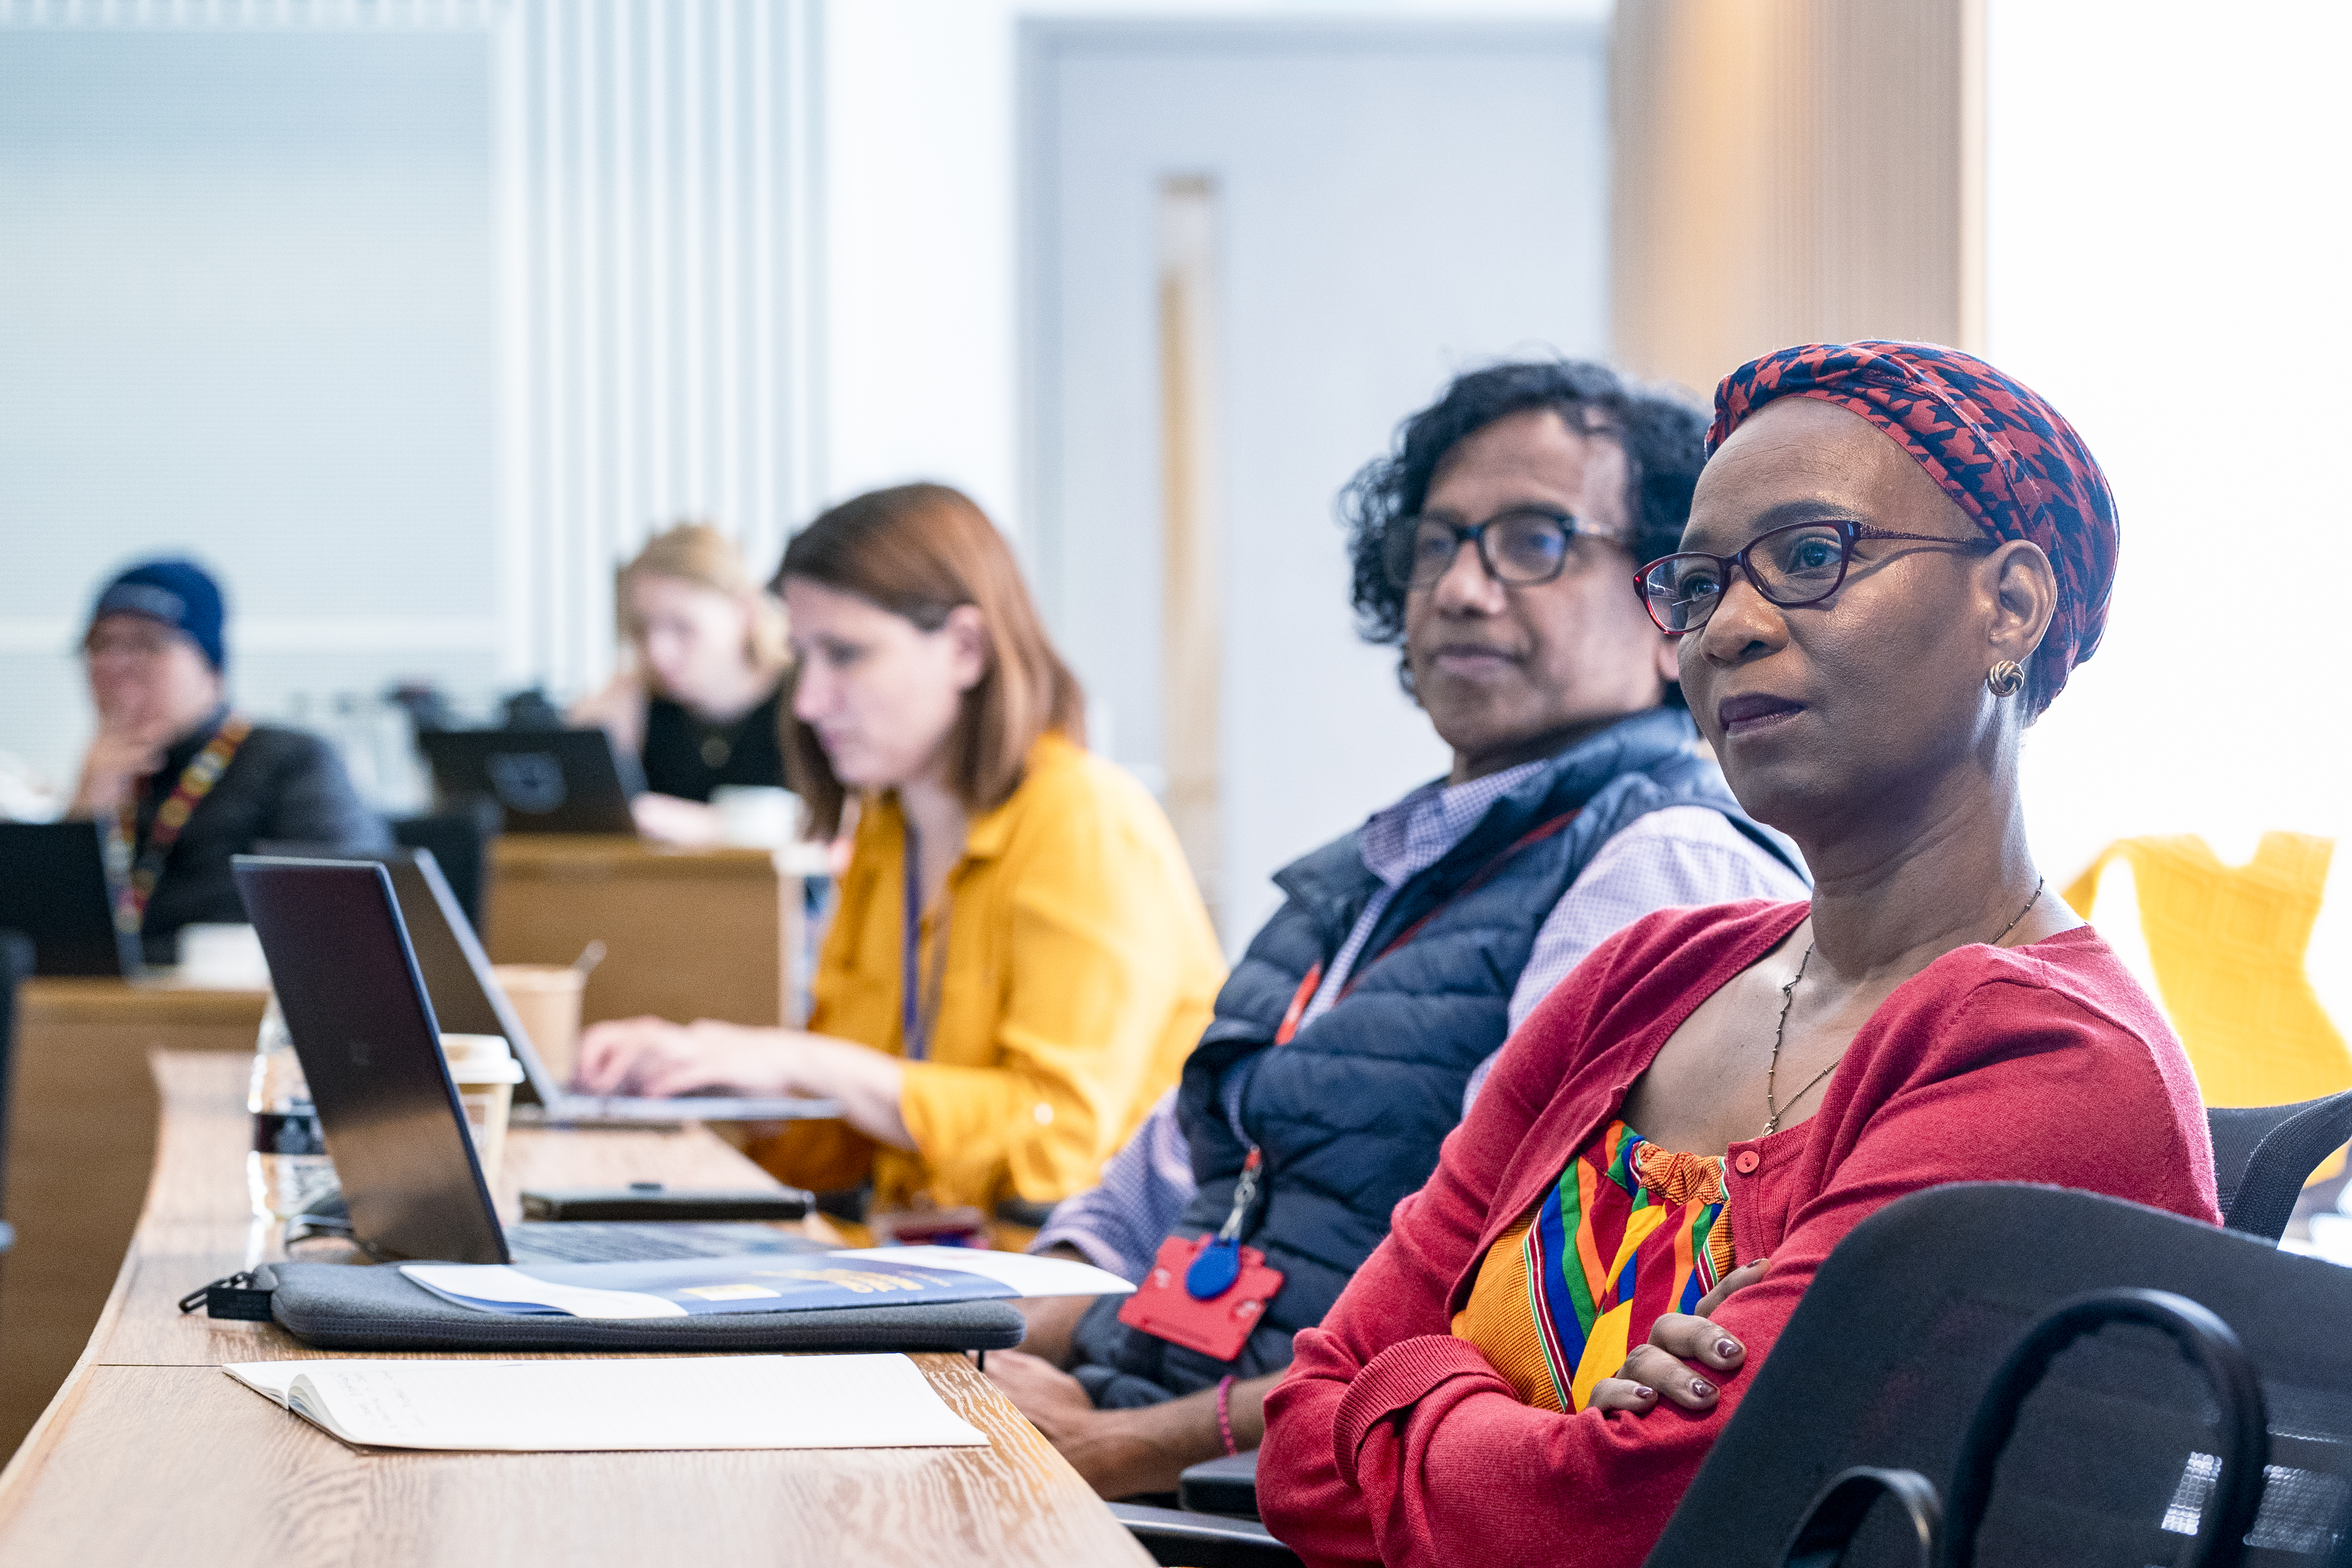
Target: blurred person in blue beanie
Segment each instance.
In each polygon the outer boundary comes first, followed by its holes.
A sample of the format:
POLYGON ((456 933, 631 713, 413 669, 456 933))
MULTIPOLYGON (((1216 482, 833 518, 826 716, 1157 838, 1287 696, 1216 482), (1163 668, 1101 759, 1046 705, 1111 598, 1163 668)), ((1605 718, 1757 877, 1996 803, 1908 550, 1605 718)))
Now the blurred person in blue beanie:
POLYGON ((231 878, 231 858, 268 840, 347 850, 384 848, 391 842, 385 825, 359 800, 339 759, 326 743, 304 732, 253 723, 227 701, 224 596, 212 576, 191 560, 163 559, 139 563, 111 579, 96 599, 82 647, 99 727, 84 759, 69 814, 107 824, 109 875, 119 923, 140 931, 150 963, 170 963, 180 927, 197 922, 242 923, 246 918, 231 878))

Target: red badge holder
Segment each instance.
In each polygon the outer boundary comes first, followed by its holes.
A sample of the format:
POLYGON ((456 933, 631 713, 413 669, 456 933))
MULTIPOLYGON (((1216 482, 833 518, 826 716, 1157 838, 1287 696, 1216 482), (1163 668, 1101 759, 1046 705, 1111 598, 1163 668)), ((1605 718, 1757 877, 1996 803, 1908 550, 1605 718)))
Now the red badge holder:
POLYGON ((1236 1358, 1269 1302, 1283 1286, 1284 1274, 1265 1265, 1263 1254, 1255 1248, 1239 1247, 1239 1274, 1234 1284, 1208 1300, 1196 1300, 1184 1289, 1187 1272, 1206 1248, 1217 1244, 1213 1237, 1204 1236, 1191 1242, 1172 1236, 1163 1240, 1150 1272, 1117 1314, 1120 1322, 1223 1362, 1236 1358))
POLYGON ((1260 1152, 1252 1148, 1236 1187, 1233 1209, 1221 1231, 1189 1242, 1174 1236, 1163 1239, 1149 1274, 1117 1313, 1122 1323, 1223 1362, 1234 1360, 1284 1281, 1284 1274, 1266 1266, 1262 1251, 1237 1244, 1241 1225, 1256 1190, 1260 1152))

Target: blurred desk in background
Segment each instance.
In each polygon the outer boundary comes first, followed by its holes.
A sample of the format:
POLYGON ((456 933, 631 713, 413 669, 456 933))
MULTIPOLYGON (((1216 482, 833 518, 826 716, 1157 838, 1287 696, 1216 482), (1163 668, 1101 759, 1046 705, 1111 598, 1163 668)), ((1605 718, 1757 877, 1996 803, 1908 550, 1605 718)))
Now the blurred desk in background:
POLYGON ((52 977, 30 980, 20 989, 17 1044, 5 1149, 5 1217, 16 1226, 16 1246, 0 1263, 0 1458, 13 1449, 71 1370, 100 1316, 141 1213, 154 1163, 159 1101, 148 1062, 150 1051, 215 1052, 250 1057, 267 1002, 266 992, 186 989, 109 979, 52 977))
POLYGON ((786 869, 786 852, 744 847, 685 848, 626 837, 509 835, 492 844, 486 897, 486 942, 494 963, 571 964, 593 940, 605 943, 606 956, 587 981, 583 1022, 651 1015, 683 1022, 703 1017, 770 1027, 787 1022, 803 940, 802 879, 786 869))

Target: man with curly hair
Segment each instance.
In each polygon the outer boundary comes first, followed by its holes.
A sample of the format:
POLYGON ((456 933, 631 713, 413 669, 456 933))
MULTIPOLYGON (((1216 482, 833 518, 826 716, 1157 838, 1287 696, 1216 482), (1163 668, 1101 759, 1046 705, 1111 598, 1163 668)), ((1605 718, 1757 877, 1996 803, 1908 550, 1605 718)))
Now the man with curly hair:
MULTIPOLYGON (((1184 1465, 1256 1445, 1263 1394, 1290 1360, 1292 1334, 1316 1323, 1385 1234, 1391 1208, 1423 1184, 1508 1032, 1587 952, 1628 921, 1658 908, 1805 894, 1801 867, 1786 842, 1742 816, 1678 700, 1675 656, 1630 586, 1641 563, 1676 549, 1702 459, 1706 416, 1679 398, 1630 385, 1605 366, 1557 361, 1502 363, 1459 376, 1342 494, 1360 634, 1401 649, 1399 678, 1454 752, 1452 770, 1276 875, 1287 898, 1233 972, 1183 1078, 1091 1189, 1061 1205, 1034 1244, 1142 1281, 1172 1240, 1181 1258, 1206 1235, 1253 1251, 1281 1278, 1236 1352, 1224 1360, 1154 1334, 1119 1298, 1032 1303, 1028 1351, 990 1357, 987 1371, 1105 1497, 1169 1492, 1184 1465)), ((1221 1302, 1215 1281, 1192 1269, 1174 1287, 1221 1302)))

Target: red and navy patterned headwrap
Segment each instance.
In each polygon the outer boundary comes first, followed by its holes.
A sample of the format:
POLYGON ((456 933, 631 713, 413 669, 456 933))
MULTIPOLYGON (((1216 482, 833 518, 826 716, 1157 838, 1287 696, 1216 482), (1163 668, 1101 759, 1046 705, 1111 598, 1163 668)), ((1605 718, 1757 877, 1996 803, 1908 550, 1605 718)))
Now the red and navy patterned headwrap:
POLYGON ((2059 601, 2052 625, 2031 667, 2035 712, 2062 689, 2073 667, 2095 653, 2104 628, 2120 544, 2115 500, 2104 473, 2071 425, 2034 392, 1970 354, 1928 343, 1870 341, 1790 347, 1741 366, 1719 384, 1707 447, 1710 456, 1746 418, 1776 398, 1793 395, 1832 403, 1863 416, 1900 445, 1979 526, 1997 538, 2031 541, 2043 551, 2054 568, 2059 601))

